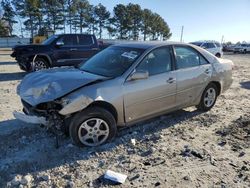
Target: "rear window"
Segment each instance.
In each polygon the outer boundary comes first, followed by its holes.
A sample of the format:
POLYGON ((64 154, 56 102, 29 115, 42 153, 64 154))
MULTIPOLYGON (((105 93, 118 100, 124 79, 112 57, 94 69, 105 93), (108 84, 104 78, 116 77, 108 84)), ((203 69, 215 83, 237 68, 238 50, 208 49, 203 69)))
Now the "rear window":
POLYGON ((78 35, 79 45, 92 45, 94 43, 93 40, 92 36, 90 35, 78 35))

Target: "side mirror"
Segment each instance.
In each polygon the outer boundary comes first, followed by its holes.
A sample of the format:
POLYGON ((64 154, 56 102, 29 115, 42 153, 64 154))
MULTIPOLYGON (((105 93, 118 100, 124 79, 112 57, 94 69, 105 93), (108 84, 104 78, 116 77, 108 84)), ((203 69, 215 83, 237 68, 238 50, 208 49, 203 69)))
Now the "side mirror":
POLYGON ((62 41, 57 41, 56 44, 57 47, 60 47, 64 45, 64 42, 62 41))
POLYGON ((208 49, 204 46, 202 46, 203 49, 208 49))
POLYGON ((131 74, 128 79, 128 81, 137 80, 143 79, 147 79, 149 76, 149 75, 148 71, 143 71, 139 70, 141 71, 136 71, 131 74))

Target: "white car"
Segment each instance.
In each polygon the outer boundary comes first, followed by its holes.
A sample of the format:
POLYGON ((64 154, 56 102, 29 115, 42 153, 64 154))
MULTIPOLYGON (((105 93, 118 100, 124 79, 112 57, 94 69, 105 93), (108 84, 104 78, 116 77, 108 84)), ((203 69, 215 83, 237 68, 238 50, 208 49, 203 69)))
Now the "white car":
POLYGON ((250 44, 242 44, 240 45, 235 47, 234 49, 234 53, 246 53, 250 52, 250 44))
POLYGON ((196 41, 198 42, 194 42, 190 43, 200 47, 205 49, 217 57, 220 57, 218 58, 222 57, 223 53, 222 49, 222 45, 218 42, 214 41, 196 41))

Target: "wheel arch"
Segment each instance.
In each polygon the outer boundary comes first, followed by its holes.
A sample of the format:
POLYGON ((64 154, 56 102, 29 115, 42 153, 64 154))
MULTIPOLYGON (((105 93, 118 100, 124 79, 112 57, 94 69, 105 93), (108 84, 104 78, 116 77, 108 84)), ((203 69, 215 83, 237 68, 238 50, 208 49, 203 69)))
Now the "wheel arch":
POLYGON ((118 118, 118 114, 116 108, 111 104, 105 101, 95 101, 91 103, 87 108, 92 107, 100 107, 105 109, 109 111, 114 117, 117 123, 118 118))
POLYGON ((217 88, 219 93, 217 94, 220 95, 221 93, 221 83, 218 81, 211 81, 209 84, 211 83, 215 85, 216 85, 217 88))
POLYGON ((34 55, 33 59, 32 63, 33 62, 38 58, 42 58, 46 60, 49 64, 51 66, 52 65, 52 61, 50 57, 46 54, 38 54, 34 55))
POLYGON ((215 55, 215 56, 220 58, 222 56, 220 52, 217 52, 215 55))

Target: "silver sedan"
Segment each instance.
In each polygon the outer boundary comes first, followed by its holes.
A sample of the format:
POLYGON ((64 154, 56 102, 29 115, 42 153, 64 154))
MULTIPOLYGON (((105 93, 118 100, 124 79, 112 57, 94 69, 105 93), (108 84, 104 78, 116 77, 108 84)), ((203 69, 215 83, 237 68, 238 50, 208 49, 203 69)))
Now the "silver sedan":
POLYGON ((206 111, 210 110, 214 105, 218 96, 223 92, 229 88, 232 82, 232 68, 233 64, 230 60, 220 59, 201 48, 189 44, 165 42, 158 43, 144 42, 139 43, 130 43, 115 45, 104 50, 76 68, 69 67, 63 68, 56 68, 32 73, 26 76, 18 87, 17 92, 20 97, 24 107, 24 113, 14 112, 15 117, 25 122, 43 124, 55 131, 59 130, 69 132, 72 139, 76 145, 83 146, 96 146, 101 144, 110 140, 116 135, 117 127, 127 126, 143 120, 190 106, 196 106, 199 110, 206 111))

